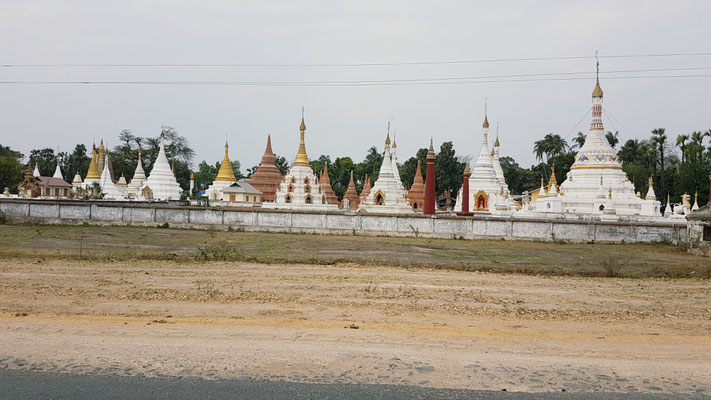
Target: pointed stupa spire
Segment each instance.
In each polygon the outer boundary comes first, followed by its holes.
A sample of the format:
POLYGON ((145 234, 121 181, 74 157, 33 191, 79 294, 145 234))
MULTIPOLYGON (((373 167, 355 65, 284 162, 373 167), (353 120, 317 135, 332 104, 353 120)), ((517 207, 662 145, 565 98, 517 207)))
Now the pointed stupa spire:
POLYGON ((603 96, 603 92, 600 86, 599 81, 599 66, 598 53, 597 50, 595 54, 596 60, 596 85, 594 89, 592 97, 596 98, 602 98, 603 96))
POLYGON ((427 155, 426 156, 427 159, 431 158, 435 158, 436 156, 433 146, 433 139, 431 138, 430 144, 427 155))
POLYGON ((95 145, 92 150, 92 155, 86 176, 85 180, 97 180, 101 177, 101 173, 98 168, 98 159, 97 161, 98 156, 95 145))
POLYGON ((649 178, 649 188, 647 193, 645 197, 645 200, 656 200, 656 195, 653 186, 653 180, 651 176, 649 178))
POLYGON ((353 176, 353 172, 351 169, 350 175, 350 179, 349 184, 340 204, 340 208, 346 208, 346 204, 349 210, 357 210, 360 203, 360 199, 358 194, 356 190, 353 176))
POLYGON ((57 157, 57 162, 55 171, 53 177, 56 178, 63 179, 63 176, 60 167, 59 159, 57 157))
POLYGON ((233 168, 228 154, 229 146, 226 140, 225 147, 225 152, 224 157, 222 162, 217 176, 215 179, 217 181, 222 181, 231 182, 236 180, 235 177, 233 168))
POLYGON ((38 160, 37 162, 36 160, 35 165, 33 172, 33 176, 38 177, 40 176, 40 173, 38 167, 38 160))
POLYGON ((305 133, 306 127, 304 119, 304 109, 302 106, 302 118, 300 126, 300 142, 295 161, 293 166, 310 166, 307 155, 305 145, 305 133))
POLYGON ((552 187, 555 187, 557 191, 558 187, 557 180, 555 174, 555 164, 553 164, 552 167, 551 174, 549 179, 548 188, 549 192, 552 187))

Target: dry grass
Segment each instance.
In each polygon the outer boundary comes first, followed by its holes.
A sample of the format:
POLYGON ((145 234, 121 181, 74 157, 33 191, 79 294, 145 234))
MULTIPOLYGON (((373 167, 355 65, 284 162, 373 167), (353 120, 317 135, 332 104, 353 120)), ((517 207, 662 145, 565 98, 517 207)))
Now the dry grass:
POLYGON ((164 228, 70 226, 18 226, 0 225, 0 258, 12 259, 31 257, 39 262, 54 258, 116 262, 130 260, 172 261, 177 263, 235 261, 266 263, 333 265, 349 264, 373 266, 378 265, 415 269, 446 269, 467 271, 512 273, 554 276, 616 276, 633 278, 656 277, 691 278, 711 279, 711 266, 708 258, 692 255, 675 246, 664 244, 571 244, 524 241, 399 238, 187 230, 164 228))

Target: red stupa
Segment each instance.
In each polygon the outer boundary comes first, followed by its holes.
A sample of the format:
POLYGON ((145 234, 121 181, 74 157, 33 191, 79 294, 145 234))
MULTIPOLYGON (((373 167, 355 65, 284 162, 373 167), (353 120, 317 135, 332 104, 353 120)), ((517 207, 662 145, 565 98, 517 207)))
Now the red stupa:
POLYGON ((249 184, 262 192, 262 201, 271 202, 275 200, 275 196, 280 184, 283 179, 282 175, 279 169, 276 165, 276 158, 272 150, 271 143, 271 138, 269 134, 265 152, 263 156, 260 164, 256 171, 252 174, 249 180, 248 179, 249 184))
POLYGON ((364 181, 363 188, 360 194, 360 201, 364 201, 370 193, 371 189, 371 183, 367 173, 366 172, 364 181))
POLYGON ((345 208, 347 203, 347 207, 351 210, 357 210, 360 203, 360 199, 355 187, 353 176, 353 171, 351 171, 349 185, 344 195, 341 203, 339 208, 345 208))
POLYGON ((328 172, 327 163, 324 164, 324 169, 321 174, 319 179, 319 183, 322 191, 325 195, 327 204, 334 204, 338 205, 339 203, 337 196, 333 190, 330 182, 330 178, 328 172))
POLYGON ((417 166, 412 186, 408 191, 406 196, 408 201, 415 212, 420 212, 424 209, 425 191, 425 187, 421 172, 421 164, 419 159, 417 162, 417 166))

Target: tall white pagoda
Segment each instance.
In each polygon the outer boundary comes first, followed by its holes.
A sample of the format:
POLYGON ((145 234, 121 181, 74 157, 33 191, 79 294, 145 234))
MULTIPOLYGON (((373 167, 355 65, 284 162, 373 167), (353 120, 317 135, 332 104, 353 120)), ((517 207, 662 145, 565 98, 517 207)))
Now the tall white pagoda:
POLYGON ((159 152, 150 175, 140 188, 139 198, 147 199, 176 200, 181 198, 182 189, 178 183, 173 173, 165 152, 164 143, 164 132, 161 133, 159 152))
POLYGON ((108 155, 107 151, 104 155, 103 167, 101 175, 98 182, 101 188, 102 193, 104 199, 111 200, 123 200, 123 193, 115 185, 111 178, 111 174, 109 168, 108 155))
POLYGON ((560 192, 563 212, 574 213, 586 213, 603 214, 609 203, 612 203, 617 215, 636 215, 640 214, 642 200, 636 196, 634 186, 628 179, 621 165, 616 152, 609 143, 605 134, 602 118, 602 112, 603 92, 600 86, 598 76, 592 96, 592 119, 589 132, 583 145, 575 156, 575 161, 567 175, 567 179, 560 185, 560 192), (604 187, 607 197, 605 204, 595 200, 603 185, 599 182, 604 182, 604 187))
POLYGON ((360 209, 370 213, 383 213, 412 214, 413 210, 406 198, 405 191, 397 170, 396 158, 393 159, 394 152, 391 148, 391 144, 390 137, 388 132, 385 143, 385 149, 383 161, 376 181, 369 194, 360 205, 360 209))
MULTIPOLYGON (((493 157, 489 150, 488 143, 488 134, 489 128, 488 115, 485 114, 485 118, 482 127, 483 129, 481 150, 475 163, 471 168, 471 175, 469 179, 469 203, 470 209, 465 212, 496 212, 495 205, 503 203, 497 199, 500 196, 506 196, 508 189, 504 182, 500 179, 494 166, 494 161, 496 158, 496 148, 493 157), (502 194, 502 186, 504 189, 504 194, 502 194)), ((460 190, 456 201, 455 212, 462 212, 462 190, 460 190)), ((503 171, 501 171, 501 177, 503 177, 503 171)))

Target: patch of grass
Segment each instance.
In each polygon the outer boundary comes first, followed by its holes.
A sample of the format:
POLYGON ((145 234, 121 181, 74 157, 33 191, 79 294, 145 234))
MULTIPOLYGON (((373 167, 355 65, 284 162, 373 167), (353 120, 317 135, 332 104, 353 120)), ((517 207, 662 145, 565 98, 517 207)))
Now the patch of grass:
POLYGON ((0 225, 4 225, 7 224, 7 218, 5 213, 1 211, 0 212, 0 225))
POLYGON ((232 247, 220 246, 201 246, 195 256, 195 258, 201 261, 246 261, 248 258, 243 253, 232 247))

